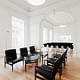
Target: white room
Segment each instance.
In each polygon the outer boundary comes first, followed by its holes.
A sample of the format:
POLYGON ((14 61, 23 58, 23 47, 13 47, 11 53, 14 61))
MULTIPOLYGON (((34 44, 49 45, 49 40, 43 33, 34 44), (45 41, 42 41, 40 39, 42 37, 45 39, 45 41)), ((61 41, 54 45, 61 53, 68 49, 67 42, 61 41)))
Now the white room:
MULTIPOLYGON (((80 60, 80 36, 79 38, 80 30, 80 0, 43 0, 41 1, 45 1, 41 4, 40 1, 38 5, 38 2, 34 2, 34 4, 27 1, 32 1, 30 0, 0 0, 0 52, 1 66, 3 61, 5 63, 5 55, 7 49, 8 50, 15 49, 18 56, 19 58, 19 55, 21 59, 20 50, 22 48, 26 48, 28 52, 29 56, 30 54, 30 46, 34 46, 35 48, 40 50, 41 54, 44 53, 42 50, 46 49, 47 57, 49 52, 49 49, 54 48, 56 47, 47 45, 46 47, 45 44, 54 43, 63 43, 68 44, 66 43, 72 44, 73 48, 68 47, 65 49, 69 48, 70 50, 70 55, 68 55, 68 59, 66 63, 67 67, 67 69, 63 69, 62 79, 60 80, 80 80, 79 74, 78 72, 78 76, 73 76, 79 71, 76 69, 79 69, 80 65, 76 66, 77 62, 77 60, 80 60), (75 65, 74 69, 72 66, 74 66, 75 65), (71 72, 69 71, 72 70, 73 72, 71 72), (72 77, 71 75, 73 73, 72 77), (74 78, 78 77, 77 78, 77 79, 74 78), (70 75, 69 73, 70 72, 70 75), (68 79, 69 78, 71 79, 68 79)), ((35 69, 35 64, 31 65, 31 64, 25 68, 19 65, 26 65, 26 61, 24 64, 24 62, 26 58, 25 57, 21 60, 23 60, 23 64, 21 63, 19 63, 18 67, 20 67, 17 71, 16 68, 12 69, 12 73, 9 66, 5 68, 4 68, 5 64, 4 63, 4 66, 0 67, 1 71, 0 70, 0 74, 2 77, 0 79, 3 80, 23 80, 21 79, 28 80, 36 80, 32 78, 36 77, 34 75, 35 69), (7 77, 10 73, 11 77, 7 77), (28 69, 28 74, 26 70, 26 69, 28 69), (8 74, 6 75, 5 73, 7 72, 8 74)), ((39 61, 40 66, 42 64, 40 63, 45 63, 44 59, 41 58, 39 61), (44 61, 41 61, 42 60, 44 61)), ((62 44, 61 48, 63 46, 62 44)), ((40 57, 42 56, 40 55, 39 55, 40 57)), ((44 58, 47 59, 47 58, 48 57, 44 58)), ((57 48, 56 51, 57 53, 57 48)), ((50 80, 52 79, 47 79, 50 80)), ((54 53, 53 51, 52 53, 54 53)), ((45 80, 47 80, 46 78, 45 80)))

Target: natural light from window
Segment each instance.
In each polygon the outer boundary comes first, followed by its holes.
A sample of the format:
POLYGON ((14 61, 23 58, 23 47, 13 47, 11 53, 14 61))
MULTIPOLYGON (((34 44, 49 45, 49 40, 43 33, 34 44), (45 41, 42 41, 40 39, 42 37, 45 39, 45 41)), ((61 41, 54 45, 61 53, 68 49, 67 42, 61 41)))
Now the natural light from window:
POLYGON ((65 42, 70 42, 72 39, 71 35, 61 35, 59 38, 60 41, 65 42))
POLYGON ((50 29, 49 32, 49 42, 52 42, 53 37, 52 36, 52 32, 53 34, 52 29, 50 29))
POLYGON ((24 46, 24 20, 20 19, 16 17, 12 16, 12 48, 14 48, 19 49, 19 48, 24 46))
POLYGON ((47 43, 48 41, 48 29, 45 27, 43 27, 43 43, 47 43))

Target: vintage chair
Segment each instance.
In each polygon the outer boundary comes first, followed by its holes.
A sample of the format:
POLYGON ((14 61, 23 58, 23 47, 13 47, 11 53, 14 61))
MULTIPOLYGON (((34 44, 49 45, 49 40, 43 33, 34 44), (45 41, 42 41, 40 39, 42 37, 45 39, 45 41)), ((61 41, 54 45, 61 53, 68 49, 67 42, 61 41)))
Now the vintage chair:
MULTIPOLYGON (((46 64, 52 66, 53 64, 53 67, 55 63, 58 58, 62 57, 62 62, 60 62, 64 64, 64 68, 65 66, 65 59, 67 51, 67 49, 62 55, 58 54, 56 54, 53 58, 49 58, 46 60, 44 60, 48 63, 46 64)), ((61 66, 61 74, 62 72, 62 64, 61 66)), ((45 63, 44 62, 44 64, 45 64, 45 63)))
POLYGON ((28 56, 28 52, 26 47, 24 48, 20 48, 20 55, 23 59, 23 57, 27 57, 28 56))
MULTIPOLYGON (((64 65, 65 68, 66 58, 67 60, 67 53, 68 49, 66 49, 66 50, 63 54, 63 58, 62 62, 64 65)), ((58 54, 53 55, 54 58, 58 58, 62 55, 58 54)))
POLYGON ((17 63, 18 62, 22 61, 22 58, 17 58, 17 56, 16 49, 13 49, 9 50, 5 50, 5 54, 4 63, 5 68, 7 63, 8 64, 12 66, 12 72, 13 70, 13 65, 17 63))
POLYGON ((55 76, 57 72, 59 72, 60 80, 61 80, 61 74, 60 67, 62 59, 62 57, 61 57, 57 59, 54 65, 54 67, 51 67, 47 65, 44 65, 44 64, 39 67, 38 65, 35 69, 35 79, 36 80, 36 78, 38 78, 42 80, 55 80, 55 76))
POLYGON ((35 48, 35 46, 30 46, 30 53, 33 55, 40 53, 41 53, 40 50, 41 49, 37 49, 40 51, 37 52, 35 48))

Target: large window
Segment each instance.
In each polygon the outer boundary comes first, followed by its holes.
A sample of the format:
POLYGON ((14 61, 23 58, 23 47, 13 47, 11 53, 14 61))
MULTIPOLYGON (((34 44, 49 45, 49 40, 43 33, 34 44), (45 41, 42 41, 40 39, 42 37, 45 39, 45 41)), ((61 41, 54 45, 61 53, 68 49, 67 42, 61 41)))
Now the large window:
POLYGON ((72 39, 71 35, 62 35, 59 37, 60 41, 65 42, 70 42, 72 39))
POLYGON ((48 41, 48 29, 45 27, 43 27, 43 43, 47 43, 48 41))
POLYGON ((47 27, 43 27, 43 43, 52 42, 53 40, 53 29, 47 27))
POLYGON ((16 48, 18 51, 19 48, 24 46, 24 20, 17 18, 13 16, 12 19, 12 48, 16 48))
POLYGON ((49 42, 52 42, 53 38, 53 34, 52 36, 53 33, 51 28, 49 31, 49 42))

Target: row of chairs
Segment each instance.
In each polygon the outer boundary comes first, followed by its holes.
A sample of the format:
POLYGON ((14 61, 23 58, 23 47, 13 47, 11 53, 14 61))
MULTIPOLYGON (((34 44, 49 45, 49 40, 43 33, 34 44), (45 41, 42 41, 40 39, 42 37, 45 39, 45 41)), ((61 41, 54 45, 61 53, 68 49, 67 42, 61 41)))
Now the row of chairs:
POLYGON ((48 46, 49 47, 53 46, 55 49, 57 45, 60 49, 62 46, 66 49, 67 48, 73 49, 73 43, 69 43, 59 42, 52 42, 50 43, 45 43, 44 46, 47 47, 48 46))
POLYGON ((44 61, 47 61, 47 65, 45 64, 40 65, 42 66, 36 66, 35 69, 35 80, 38 78, 38 79, 43 80, 55 80, 55 76, 57 73, 58 71, 60 79, 61 80, 62 69, 62 65, 63 63, 65 67, 66 56, 67 54, 67 49, 62 55, 58 54, 56 54, 52 57, 54 58, 49 58, 46 60, 44 61))
POLYGON ((17 63, 18 62, 23 61, 24 64, 24 62, 23 58, 25 57, 33 55, 38 54, 38 53, 35 48, 35 46, 31 46, 30 49, 30 55, 28 53, 28 51, 26 47, 24 48, 20 48, 20 57, 18 59, 16 49, 5 50, 4 64, 5 68, 7 63, 8 64, 12 66, 12 72, 13 70, 13 65, 17 63))

